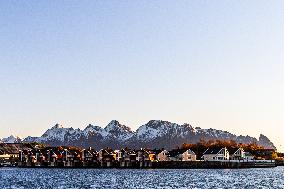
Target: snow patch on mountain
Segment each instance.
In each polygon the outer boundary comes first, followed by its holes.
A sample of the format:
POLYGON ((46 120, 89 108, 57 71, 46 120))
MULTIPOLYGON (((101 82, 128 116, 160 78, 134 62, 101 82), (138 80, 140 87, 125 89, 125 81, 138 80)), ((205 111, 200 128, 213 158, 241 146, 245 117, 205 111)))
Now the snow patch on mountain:
POLYGON ((159 130, 146 126, 148 125, 144 125, 140 127, 137 131, 136 135, 138 139, 146 141, 144 140, 150 140, 155 138, 161 135, 161 132, 160 134, 159 130))

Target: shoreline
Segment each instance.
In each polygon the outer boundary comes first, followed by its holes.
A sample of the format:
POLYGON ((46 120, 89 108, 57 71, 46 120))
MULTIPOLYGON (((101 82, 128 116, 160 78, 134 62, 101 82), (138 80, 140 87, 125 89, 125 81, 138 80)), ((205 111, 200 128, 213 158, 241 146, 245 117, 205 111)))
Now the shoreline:
POLYGON ((258 168, 270 168, 277 167, 277 163, 271 159, 266 161, 164 161, 142 162, 74 162, 70 163, 64 162, 56 162, 56 164, 51 164, 47 162, 40 164, 20 164, 13 167, 24 168, 61 168, 65 169, 72 168, 100 169, 235 169, 258 168))

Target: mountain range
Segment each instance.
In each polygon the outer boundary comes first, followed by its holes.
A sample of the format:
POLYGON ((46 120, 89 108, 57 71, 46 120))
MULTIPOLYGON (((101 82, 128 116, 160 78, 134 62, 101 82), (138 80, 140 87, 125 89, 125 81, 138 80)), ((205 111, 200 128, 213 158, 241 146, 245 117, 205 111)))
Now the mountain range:
POLYGON ((97 149, 108 147, 115 149, 119 149, 123 147, 136 148, 136 149, 145 147, 150 148, 159 148, 172 149, 184 143, 198 143, 201 139, 208 140, 233 140, 239 143, 248 144, 255 143, 269 149, 276 149, 273 143, 265 136, 261 134, 258 139, 250 136, 238 136, 225 131, 213 129, 202 129, 199 127, 194 127, 189 124, 178 124, 160 120, 151 120, 147 123, 139 127, 136 131, 132 131, 131 128, 120 123, 116 120, 112 120, 105 128, 89 124, 84 130, 69 128, 64 128, 62 125, 58 124, 49 129, 40 137, 32 137, 30 136, 22 139, 18 137, 10 136, 11 137, 1 139, 0 141, 6 143, 31 142, 37 142, 46 144, 52 146, 57 146, 61 145, 66 146, 74 146, 86 148, 91 146, 97 149))

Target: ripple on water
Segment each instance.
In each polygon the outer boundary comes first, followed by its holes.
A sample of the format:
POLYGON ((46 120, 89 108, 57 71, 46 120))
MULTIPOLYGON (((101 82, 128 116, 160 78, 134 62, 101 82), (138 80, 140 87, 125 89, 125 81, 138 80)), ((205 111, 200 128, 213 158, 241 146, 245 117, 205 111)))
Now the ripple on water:
POLYGON ((165 170, 167 169, 152 169, 154 170, 146 169, 40 169, 6 168, 0 168, 0 188, 15 188, 19 189, 32 188, 138 188, 142 189, 155 188, 234 188, 284 188, 284 180, 282 179, 284 175, 284 167, 276 167, 278 168, 254 169, 224 170, 219 169, 213 170, 196 169, 198 170, 174 169, 165 170))

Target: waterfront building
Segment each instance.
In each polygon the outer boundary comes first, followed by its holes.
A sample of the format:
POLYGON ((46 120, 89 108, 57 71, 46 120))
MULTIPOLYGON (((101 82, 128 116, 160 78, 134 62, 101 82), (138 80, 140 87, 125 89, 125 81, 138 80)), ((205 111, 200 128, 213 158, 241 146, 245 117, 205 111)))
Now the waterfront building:
POLYGON ((192 150, 188 149, 176 149, 169 151, 169 160, 172 161, 196 161, 196 155, 192 150))
POLYGON ((244 160, 248 160, 246 161, 250 160, 254 160, 254 156, 249 152, 244 152, 244 160))
POLYGON ((81 152, 81 160, 84 162, 92 162, 97 160, 97 153, 99 153, 90 147, 89 149, 83 149, 81 152))
POLYGON ((48 166, 52 167, 57 166, 57 160, 59 157, 61 153, 59 152, 57 148, 53 147, 48 148, 46 149, 47 159, 46 157, 47 166, 48 166))
POLYGON ((206 161, 216 161, 225 160, 229 160, 230 156, 229 157, 229 152, 226 147, 222 148, 209 148, 204 152, 202 157, 201 158, 206 161))
POLYGON ((169 151, 165 150, 164 150, 160 152, 157 157, 158 160, 159 161, 170 161, 170 156, 169 158, 170 154, 169 151))
POLYGON ((196 161, 196 154, 191 150, 190 149, 186 150, 186 151, 182 153, 182 161, 196 161))
POLYGON ((244 152, 243 148, 235 148, 231 149, 229 153, 230 153, 230 160, 243 160, 245 157, 245 150, 244 152))
POLYGON ((18 159, 19 157, 19 151, 22 150, 32 150, 33 148, 30 144, 20 143, 0 143, 0 159, 5 160, 18 159))

